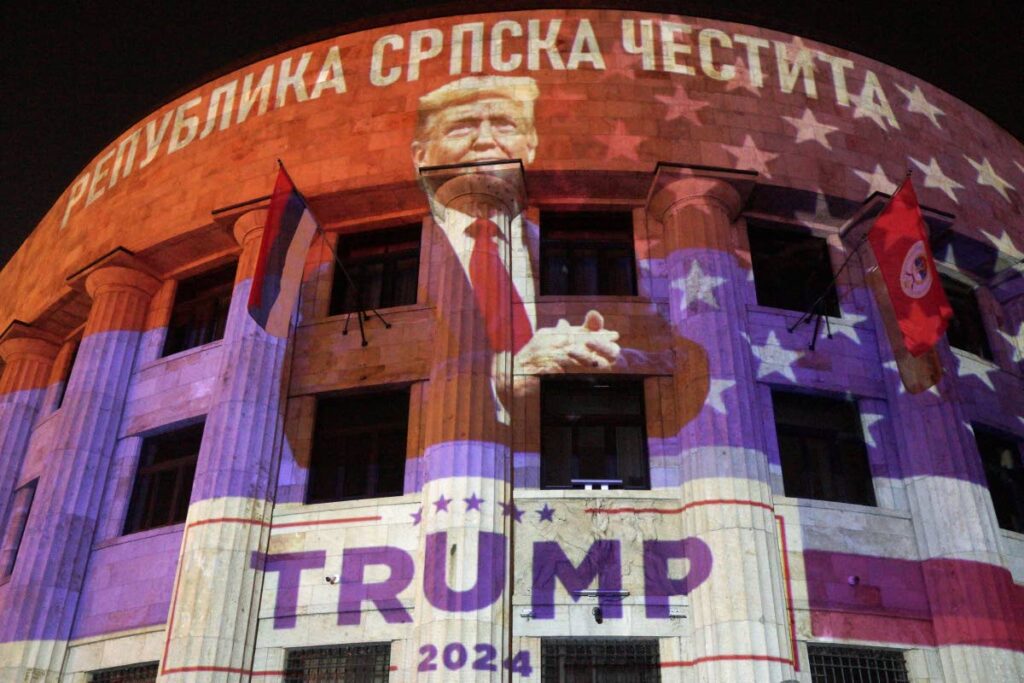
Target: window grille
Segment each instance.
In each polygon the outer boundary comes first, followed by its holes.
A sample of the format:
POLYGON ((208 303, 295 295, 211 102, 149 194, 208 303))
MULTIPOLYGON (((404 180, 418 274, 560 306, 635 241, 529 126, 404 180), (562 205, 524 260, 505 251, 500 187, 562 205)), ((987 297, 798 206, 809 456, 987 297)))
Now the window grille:
POLYGON ((899 651, 869 648, 825 645, 808 645, 809 661, 813 683, 908 683, 909 680, 903 653, 899 651))
MULTIPOLYGON (((791 229, 779 228, 755 221, 748 221, 748 232, 757 303, 764 306, 803 312, 808 310, 829 286, 833 278, 833 273, 827 244, 825 239, 791 229)), ((836 290, 832 287, 817 306, 815 312, 835 317, 840 316, 840 312, 836 290)))
POLYGON ((387 683, 389 679, 390 655, 390 643, 369 643, 300 649, 288 651, 284 679, 285 683, 387 683))
POLYGON ((416 303, 419 266, 421 223, 396 228, 349 235, 341 235, 338 240, 337 253, 357 289, 352 288, 342 269, 335 264, 329 315, 334 315, 370 309, 379 309, 416 303))
POLYGON ((657 683, 661 680, 658 641, 654 639, 626 638, 581 639, 543 638, 541 655, 542 683, 657 683))
POLYGON ((546 379, 541 384, 542 419, 541 432, 541 478, 543 488, 567 488, 591 485, 631 489, 649 489, 649 472, 645 426, 645 413, 642 381, 614 379, 603 376, 599 379, 575 378, 570 380, 546 379))
POLYGON ((636 295, 636 282, 632 214, 627 211, 597 211, 561 212, 543 211, 540 218, 541 240, 541 295, 636 295))
POLYGON ((148 683, 157 681, 158 667, 158 662, 151 662, 108 669, 91 673, 89 679, 90 683, 148 683))

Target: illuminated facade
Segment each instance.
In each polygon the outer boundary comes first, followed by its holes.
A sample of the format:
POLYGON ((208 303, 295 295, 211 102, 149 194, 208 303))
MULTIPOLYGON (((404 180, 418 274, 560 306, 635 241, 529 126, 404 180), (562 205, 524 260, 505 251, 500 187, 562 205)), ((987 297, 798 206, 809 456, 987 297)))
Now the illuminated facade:
POLYGON ((949 94, 866 57, 765 29, 696 18, 573 9, 452 17, 374 29, 303 47, 219 78, 147 117, 95 157, 0 274, 0 530, 0 680, 217 681, 338 680, 345 666, 350 680, 556 680, 596 668, 608 680, 804 682, 860 665, 896 681, 1016 681, 1024 678, 1024 303, 1022 278, 1024 147, 949 94), (938 351, 945 377, 930 391, 909 393, 870 290, 872 256, 858 249, 809 322, 793 327, 840 268, 908 167, 914 177, 957 319, 938 351), (254 262, 279 157, 327 230, 310 248, 289 338, 269 337, 245 312, 254 262), (365 346, 354 310, 372 305, 382 314, 365 320, 365 346), (335 251, 354 280, 336 274, 335 251))

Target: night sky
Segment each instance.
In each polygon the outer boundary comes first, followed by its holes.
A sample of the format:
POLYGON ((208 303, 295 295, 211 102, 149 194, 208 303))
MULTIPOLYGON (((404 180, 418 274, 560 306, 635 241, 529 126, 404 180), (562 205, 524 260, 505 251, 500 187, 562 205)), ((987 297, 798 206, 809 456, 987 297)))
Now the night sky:
MULTIPOLYGON (((4 101, 1 123, 3 225, 0 229, 0 265, 4 264, 60 195, 97 153, 133 124, 164 103, 217 76, 278 52, 337 34, 409 19, 498 9, 497 4, 391 0, 337 0, 306 5, 294 2, 133 3, 113 2, 39 3, 6 1, 0 15, 0 86, 4 101)), ((1024 20, 1017 2, 986 0, 926 2, 892 0, 886 3, 822 0, 693 2, 654 0, 629 2, 502 2, 499 8, 614 6, 738 21, 802 35, 888 63, 940 87, 977 108, 1024 141, 1024 20)))

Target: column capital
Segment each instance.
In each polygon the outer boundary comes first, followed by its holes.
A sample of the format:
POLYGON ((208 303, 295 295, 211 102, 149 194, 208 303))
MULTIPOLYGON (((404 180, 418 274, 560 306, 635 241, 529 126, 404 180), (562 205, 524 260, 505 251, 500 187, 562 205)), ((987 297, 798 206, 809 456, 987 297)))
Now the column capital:
POLYGON ((148 299, 155 295, 161 285, 161 281, 147 273, 132 268, 121 266, 105 266, 97 269, 88 274, 85 280, 85 287, 87 292, 94 300, 108 292, 135 290, 148 299))
POLYGON ((23 336, 3 339, 0 343, 0 358, 6 363, 11 364, 23 359, 49 363, 55 359, 60 347, 56 344, 46 339, 39 337, 23 336))
POLYGON ((663 223, 667 213, 687 206, 699 204, 716 206, 725 212, 731 221, 737 217, 755 183, 757 174, 752 172, 682 165, 659 162, 648 197, 647 207, 649 214, 663 223))
POLYGON ((233 235, 238 244, 245 249, 248 243, 254 240, 261 238, 269 213, 268 208, 258 208, 242 214, 236 219, 233 225, 233 235))
POLYGON ((420 168, 420 184, 428 198, 435 220, 441 223, 448 208, 459 199, 468 195, 483 196, 497 205, 511 218, 519 214, 526 205, 525 179, 521 162, 500 160, 501 161, 420 168))

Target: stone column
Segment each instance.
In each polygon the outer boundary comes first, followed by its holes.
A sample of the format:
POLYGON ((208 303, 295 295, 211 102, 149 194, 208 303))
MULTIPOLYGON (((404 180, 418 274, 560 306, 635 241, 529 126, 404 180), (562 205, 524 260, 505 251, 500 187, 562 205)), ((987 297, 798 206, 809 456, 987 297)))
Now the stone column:
POLYGON ((243 214, 234 225, 234 235, 243 248, 222 345, 222 363, 208 413, 198 460, 168 622, 167 642, 160 670, 160 681, 248 681, 252 665, 262 576, 258 572, 259 558, 268 546, 277 460, 283 432, 284 390, 282 384, 287 339, 270 336, 248 315, 247 304, 266 215, 265 209, 243 214))
POLYGON ((675 379, 682 430, 679 435, 682 504, 690 506, 682 515, 684 537, 696 536, 711 547, 713 562, 709 578, 690 593, 692 630, 683 648, 693 665, 686 669, 686 681, 753 681, 776 683, 794 677, 779 544, 774 516, 763 428, 757 409, 756 386, 745 329, 747 293, 753 288, 748 269, 736 259, 736 234, 743 226, 735 221, 752 178, 696 174, 684 168, 660 167, 648 207, 651 216, 665 225, 666 272, 670 280, 670 317, 677 339, 677 367, 675 379))
MULTIPOLYGON (((883 372, 898 445, 901 472, 912 518, 940 658, 946 681, 1016 682, 1024 679, 1024 637, 1013 601, 1014 585, 1010 571, 1003 565, 1002 538, 995 516, 976 444, 958 395, 954 359, 945 340, 941 340, 938 349, 944 376, 934 388, 912 395, 903 388, 898 372, 883 372)), ((880 356, 894 364, 892 350, 885 335, 879 334, 880 356)))
POLYGON ((55 343, 40 336, 29 336, 32 330, 24 327, 24 336, 9 336, 0 342, 0 356, 5 362, 3 373, 0 377, 0 530, 6 529, 7 510, 13 490, 17 483, 33 426, 43 402, 48 378, 58 347, 55 343))
MULTIPOLYGON (((458 169, 423 178, 440 230, 434 242, 442 253, 431 288, 436 308, 438 331, 426 394, 424 414, 425 446, 419 469, 422 496, 420 562, 423 574, 416 598, 413 642, 405 649, 402 676, 419 681, 504 680, 502 662, 508 656, 510 535, 515 511, 510 497, 511 447, 510 419, 511 353, 495 353, 466 272, 475 241, 486 236, 469 237, 467 230, 478 218, 493 222, 503 235, 494 240, 505 268, 510 262, 513 222, 522 208, 523 186, 518 166, 511 174, 483 169, 458 169), (493 672, 474 671, 471 663, 480 656, 477 644, 494 648, 493 672), (436 670, 417 673, 422 647, 437 649, 436 670), (442 662, 447 647, 456 662, 467 651, 469 659, 465 666, 450 672, 442 662)), ((511 342, 513 333, 510 315, 500 334, 511 342)))
POLYGON ((84 578, 135 354, 150 299, 160 283, 142 271, 118 265, 99 266, 85 277, 85 287, 93 301, 76 362, 76 368, 66 394, 54 443, 48 447, 48 465, 40 478, 10 583, 6 586, 0 610, 0 680, 56 680, 60 671, 84 578))

